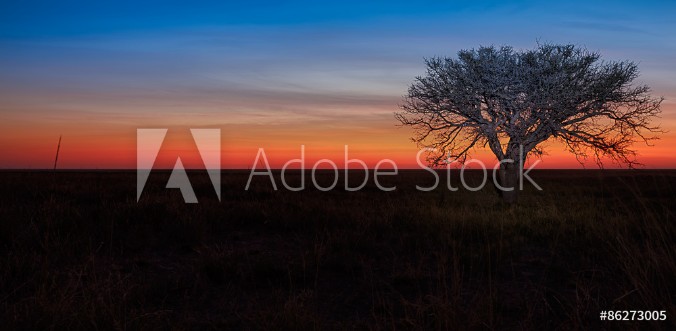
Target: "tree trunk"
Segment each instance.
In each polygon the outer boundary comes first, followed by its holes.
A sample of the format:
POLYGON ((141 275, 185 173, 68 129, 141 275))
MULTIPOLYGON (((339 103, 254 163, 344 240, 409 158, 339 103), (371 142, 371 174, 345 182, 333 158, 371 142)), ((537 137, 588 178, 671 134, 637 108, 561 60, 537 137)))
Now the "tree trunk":
POLYGON ((501 194, 504 202, 508 204, 514 204, 517 202, 518 192, 518 182, 519 170, 517 165, 510 163, 503 163, 499 171, 500 179, 500 184, 503 188, 508 189, 510 188, 513 189, 509 191, 505 190, 501 190, 501 194))

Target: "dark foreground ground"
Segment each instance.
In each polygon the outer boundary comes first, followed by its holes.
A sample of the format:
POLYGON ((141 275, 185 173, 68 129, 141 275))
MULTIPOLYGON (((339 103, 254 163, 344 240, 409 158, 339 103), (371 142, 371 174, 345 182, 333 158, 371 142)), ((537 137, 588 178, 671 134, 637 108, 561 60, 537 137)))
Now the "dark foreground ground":
MULTIPOLYGON (((412 171, 382 180, 386 185, 397 184, 397 191, 379 192, 371 180, 361 192, 344 192, 341 179, 336 190, 324 193, 311 188, 298 192, 272 190, 269 181, 259 176, 250 190, 244 192, 248 171, 223 173, 222 201, 218 201, 205 173, 190 173, 200 203, 185 205, 178 189, 164 190, 168 173, 153 173, 140 201, 136 203, 136 177, 135 172, 0 172, 0 329, 320 329, 426 330, 431 329, 673 329, 676 325, 676 171, 541 171, 532 176, 545 189, 538 193, 528 183, 517 207, 502 205, 491 185, 479 192, 448 192, 443 186, 432 192, 418 192, 414 186, 433 183, 430 173, 412 171), (599 321, 600 310, 666 310, 667 321, 599 321)), ((472 173, 468 184, 478 183, 477 173, 472 173)), ((321 177, 320 184, 329 185, 332 179, 321 177)))

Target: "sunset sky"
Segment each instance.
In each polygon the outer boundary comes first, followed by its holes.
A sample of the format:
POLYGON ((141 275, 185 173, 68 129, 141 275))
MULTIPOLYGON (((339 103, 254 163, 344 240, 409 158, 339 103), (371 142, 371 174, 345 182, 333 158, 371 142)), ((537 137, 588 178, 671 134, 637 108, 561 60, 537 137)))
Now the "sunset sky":
MULTIPOLYGON (((411 129, 398 127, 393 115, 415 76, 424 74, 424 57, 455 56, 458 51, 485 45, 511 45, 518 49, 535 47, 537 42, 573 43, 601 53, 605 60, 635 60, 642 72, 637 82, 651 85, 654 95, 666 97, 658 123, 668 132, 652 147, 638 144, 639 160, 649 168, 676 168, 676 19, 676 4, 650 1, 577 1, 541 2, 417 1, 406 4, 389 1, 289 2, 178 2, 170 1, 144 2, 44 1, 2 1, 0 5, 0 168, 52 168, 59 135, 63 135, 58 168, 136 168, 136 128, 170 128, 162 153, 195 154, 189 128, 222 128, 222 167, 227 168, 250 168, 259 148, 264 148, 273 168, 299 155, 302 143, 309 163, 324 158, 342 161, 344 145, 349 145, 350 158, 362 158, 372 166, 384 157, 396 161, 401 168, 416 167, 416 146, 409 140, 411 129)), ((539 168, 580 168, 578 162, 559 145, 551 142, 539 168)), ((488 152, 479 150, 474 154, 488 162, 492 158, 488 152)), ((198 165, 183 161, 189 167, 198 165)))

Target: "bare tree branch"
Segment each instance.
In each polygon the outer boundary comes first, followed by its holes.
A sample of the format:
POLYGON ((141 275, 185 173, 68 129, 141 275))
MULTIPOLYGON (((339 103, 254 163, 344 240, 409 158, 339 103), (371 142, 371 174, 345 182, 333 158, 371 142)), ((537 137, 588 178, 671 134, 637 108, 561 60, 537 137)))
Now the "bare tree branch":
POLYGON ((525 156, 529 154, 541 155, 543 151, 538 145, 550 139, 562 141, 581 163, 592 155, 600 167, 604 158, 633 167, 638 164, 633 144, 640 141, 649 144, 661 132, 658 126, 651 125, 651 121, 659 115, 662 98, 651 97, 649 86, 632 86, 639 73, 636 65, 631 61, 610 62, 602 61, 600 55, 572 45, 557 45, 541 44, 533 50, 515 51, 510 47, 481 47, 477 49, 459 51, 457 58, 426 58, 427 74, 415 79, 395 116, 404 125, 415 128, 412 140, 421 147, 437 149, 427 160, 434 164, 441 164, 450 157, 464 160, 475 146, 488 146, 499 160, 509 159, 518 160, 520 145, 524 148, 525 156))

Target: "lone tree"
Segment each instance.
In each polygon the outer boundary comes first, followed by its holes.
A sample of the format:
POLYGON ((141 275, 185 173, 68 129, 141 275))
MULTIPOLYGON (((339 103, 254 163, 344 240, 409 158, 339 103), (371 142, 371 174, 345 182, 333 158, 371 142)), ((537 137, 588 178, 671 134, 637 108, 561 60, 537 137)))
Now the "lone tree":
POLYGON ((639 73, 636 64, 629 61, 602 61, 599 54, 573 45, 559 45, 541 44, 532 50, 516 51, 510 47, 485 47, 460 51, 457 58, 426 58, 427 74, 417 78, 410 87, 399 112, 394 115, 403 124, 414 128, 414 142, 430 151, 427 161, 434 165, 441 165, 451 160, 465 161, 469 153, 476 147, 489 147, 500 162, 500 185, 514 190, 501 192, 506 203, 516 203, 520 167, 529 155, 542 156, 541 143, 550 139, 555 139, 564 143, 568 151, 572 152, 580 163, 591 156, 601 168, 604 158, 632 167, 637 165, 636 152, 630 145, 638 141, 648 144, 656 137, 649 134, 660 132, 658 126, 651 126, 650 121, 660 113, 661 98, 651 97, 648 85, 632 86, 639 73))

